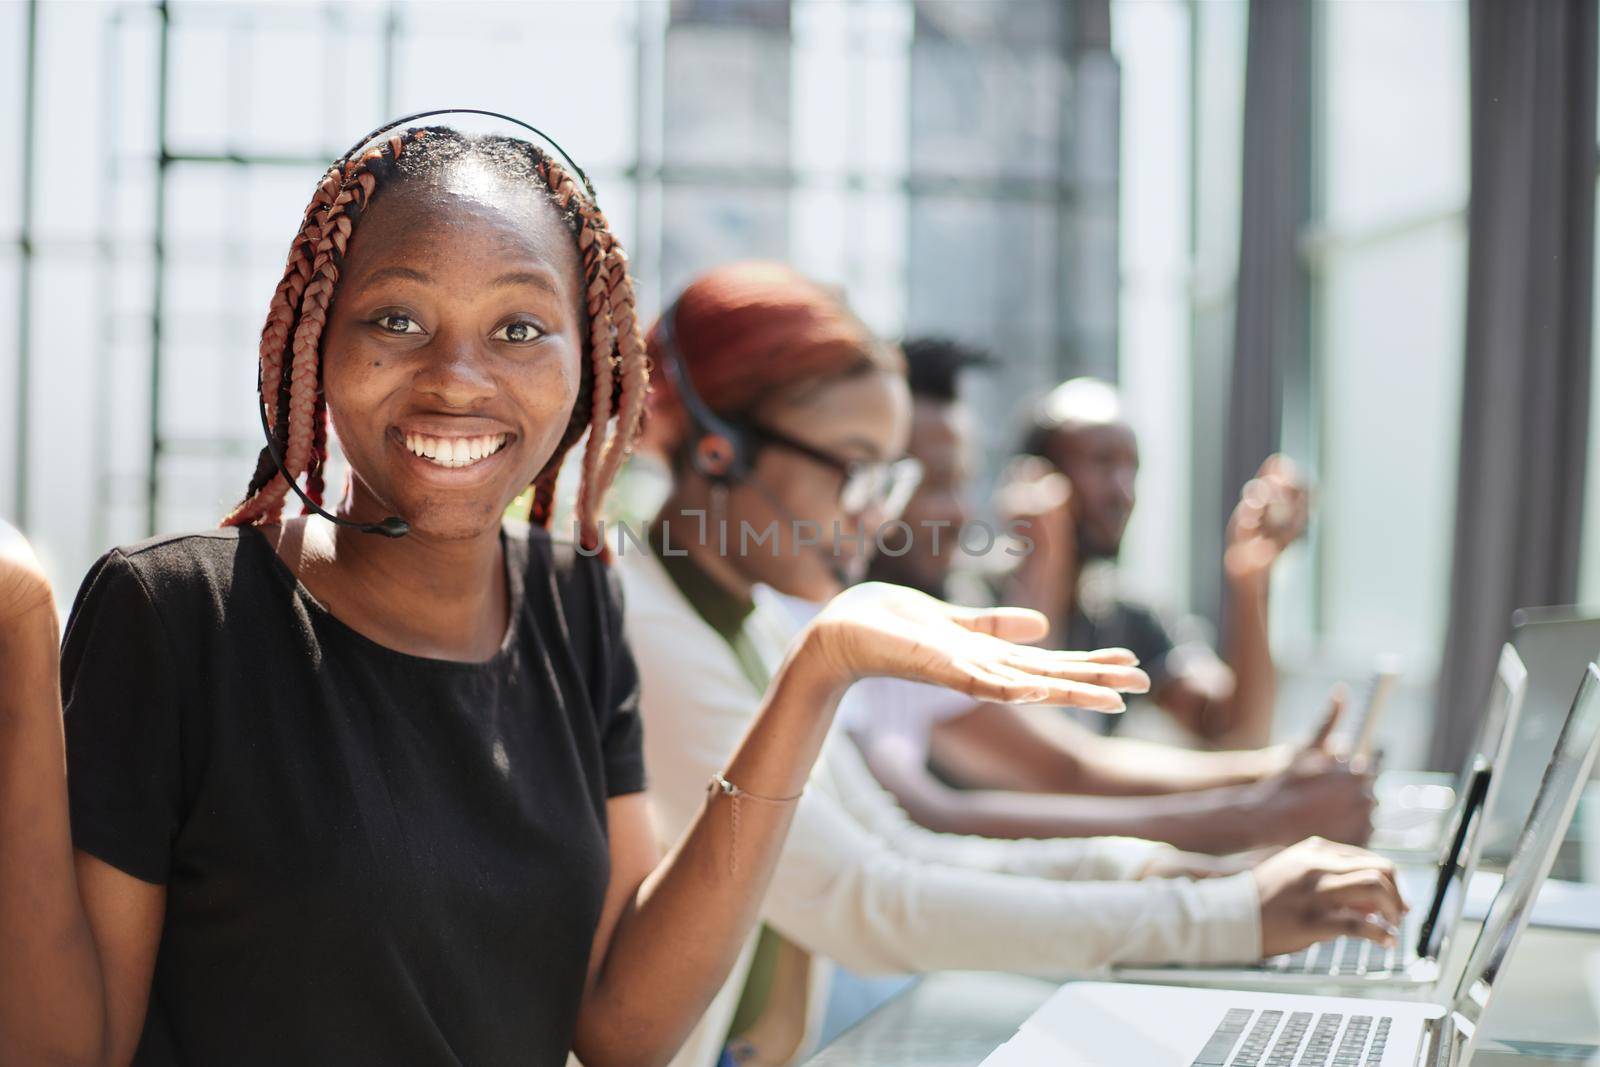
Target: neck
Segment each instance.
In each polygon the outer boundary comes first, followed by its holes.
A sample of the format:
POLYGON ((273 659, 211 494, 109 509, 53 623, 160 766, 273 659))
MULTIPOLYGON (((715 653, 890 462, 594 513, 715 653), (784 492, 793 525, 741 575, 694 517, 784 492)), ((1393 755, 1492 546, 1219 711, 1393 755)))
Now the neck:
POLYGON ((311 590, 341 619, 380 643, 414 655, 461 660, 490 659, 498 649, 507 625, 509 595, 504 578, 503 552, 497 524, 470 538, 442 540, 415 531, 395 540, 313 518, 285 526, 283 555, 311 590))
MULTIPOLYGON (((675 552, 682 550, 691 562, 725 591, 743 601, 751 600, 755 581, 739 568, 737 558, 719 551, 717 517, 712 516, 707 499, 691 500, 679 489, 675 488, 655 519, 667 532, 668 545, 675 552)), ((737 531, 737 519, 727 518, 733 529, 737 531)), ((730 543, 736 540, 735 532, 729 534, 730 543)))

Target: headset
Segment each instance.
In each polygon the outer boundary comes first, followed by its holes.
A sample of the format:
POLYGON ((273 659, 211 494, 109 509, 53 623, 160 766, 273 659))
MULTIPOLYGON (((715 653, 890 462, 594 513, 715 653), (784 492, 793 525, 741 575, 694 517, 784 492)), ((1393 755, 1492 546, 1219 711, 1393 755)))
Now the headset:
POLYGON ((659 318, 658 338, 664 351, 660 364, 695 427, 698 436, 689 457, 696 470, 716 484, 725 486, 746 481, 751 476, 757 444, 749 431, 724 419, 713 411, 699 395, 689 380, 684 358, 677 341, 676 322, 679 302, 675 300, 659 318))
MULTIPOLYGON (((765 486, 752 476, 755 455, 760 446, 754 432, 717 415, 697 392, 690 381, 676 333, 677 300, 660 317, 657 335, 663 351, 659 364, 693 423, 697 438, 688 456, 696 471, 718 486, 745 485, 755 491, 769 506, 792 522, 796 516, 765 486)), ((855 580, 840 557, 817 544, 807 544, 807 548, 840 587, 848 587, 855 580)))
MULTIPOLYGON (((529 123, 499 112, 474 108, 445 108, 421 111, 398 118, 381 125, 354 143, 337 161, 341 168, 374 140, 396 128, 423 118, 456 114, 478 115, 506 122, 530 132, 552 147, 582 183, 591 203, 595 202, 595 190, 586 173, 554 139, 529 123)), ((266 410, 265 383, 257 382, 259 412, 267 453, 278 473, 299 498, 307 510, 337 525, 348 527, 362 532, 392 538, 398 538, 410 533, 409 523, 397 516, 390 516, 377 523, 364 523, 335 515, 314 502, 288 474, 276 447, 266 410)))

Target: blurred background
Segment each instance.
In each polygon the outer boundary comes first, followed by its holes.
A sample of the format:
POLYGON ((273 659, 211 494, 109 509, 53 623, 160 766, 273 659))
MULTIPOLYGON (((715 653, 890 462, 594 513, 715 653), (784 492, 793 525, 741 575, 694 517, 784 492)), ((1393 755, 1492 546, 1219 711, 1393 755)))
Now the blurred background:
POLYGON ((883 335, 941 333, 990 346, 1003 366, 974 382, 990 478, 1016 441, 1020 402, 1066 376, 1092 373, 1121 383, 1143 448, 1139 501, 1121 563, 1124 586, 1170 612, 1217 619, 1223 525, 1243 481, 1269 451, 1284 449, 1311 472, 1318 491, 1313 529, 1274 577, 1274 623, 1287 725, 1309 719, 1328 679, 1359 679, 1381 652, 1401 655, 1407 682, 1388 720, 1392 760, 1448 763, 1452 709, 1480 698, 1512 607, 1600 600, 1600 491, 1589 476, 1595 167, 1595 23, 1591 5, 1553 2, 1506 28, 1486 3, 1201 0, 573 0, 559 3, 6 2, 0 13, 0 311, 0 510, 33 536, 65 600, 91 561, 111 544, 213 524, 241 494, 260 445, 254 395, 255 338, 304 205, 326 164, 369 128, 408 111, 455 105, 506 110, 548 130, 589 172, 634 264, 648 315, 699 270, 733 258, 778 257, 838 286, 883 335))

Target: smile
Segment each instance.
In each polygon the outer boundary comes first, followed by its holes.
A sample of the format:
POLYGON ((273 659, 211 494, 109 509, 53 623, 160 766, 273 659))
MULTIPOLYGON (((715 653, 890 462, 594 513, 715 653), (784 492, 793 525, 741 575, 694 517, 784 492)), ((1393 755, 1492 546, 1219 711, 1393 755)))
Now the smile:
POLYGON ((467 437, 437 437, 416 433, 408 433, 403 436, 406 448, 415 455, 427 460, 440 467, 456 469, 472 466, 492 456, 504 448, 509 435, 505 433, 467 437))

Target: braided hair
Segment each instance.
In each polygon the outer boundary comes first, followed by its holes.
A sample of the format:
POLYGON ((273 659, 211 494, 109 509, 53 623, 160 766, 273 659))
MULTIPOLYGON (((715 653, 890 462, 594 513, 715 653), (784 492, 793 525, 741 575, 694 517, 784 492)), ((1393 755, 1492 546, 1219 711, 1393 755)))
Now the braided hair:
POLYGON ((321 505, 329 419, 322 387, 321 339, 352 233, 374 195, 385 186, 439 173, 455 163, 472 162, 504 176, 533 183, 547 194, 574 238, 584 273, 584 313, 588 330, 578 394, 568 425, 555 450, 532 484, 531 523, 550 527, 556 482, 565 455, 588 432, 577 503, 580 542, 589 550, 599 545, 595 512, 637 434, 648 391, 649 363, 635 311, 635 296, 625 254, 597 206, 559 163, 530 142, 503 136, 469 136, 446 126, 430 126, 397 131, 360 154, 338 161, 324 174, 305 212, 262 331, 259 352, 261 396, 271 430, 271 447, 263 449, 244 498, 223 521, 224 527, 276 523, 290 487, 272 459, 275 450, 289 478, 305 477, 305 494, 321 505), (618 422, 615 432, 607 435, 613 414, 618 422))

